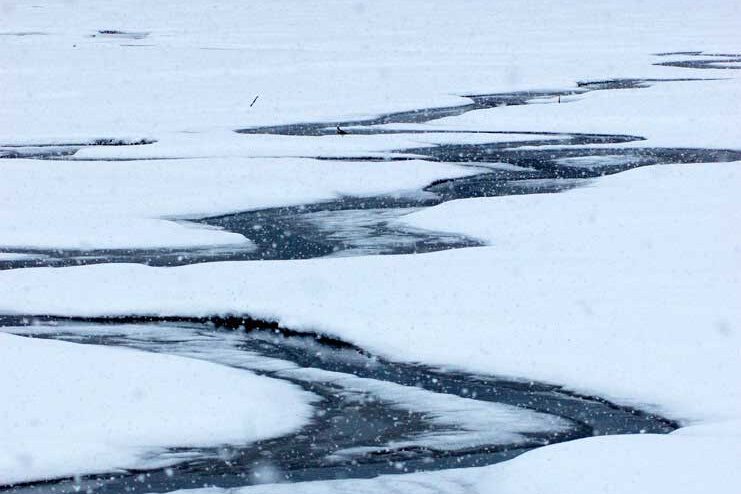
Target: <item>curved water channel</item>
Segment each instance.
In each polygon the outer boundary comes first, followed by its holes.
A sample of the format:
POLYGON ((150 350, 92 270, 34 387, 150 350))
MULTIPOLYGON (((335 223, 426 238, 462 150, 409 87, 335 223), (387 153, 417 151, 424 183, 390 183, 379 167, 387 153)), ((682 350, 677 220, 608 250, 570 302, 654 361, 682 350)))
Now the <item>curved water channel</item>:
MULTIPOLYGON (((160 492, 207 485, 233 487, 262 482, 262 473, 270 471, 270 481, 292 481, 375 476, 381 474, 492 464, 545 444, 594 435, 636 433, 668 433, 677 427, 671 420, 554 386, 386 360, 341 341, 289 330, 268 321, 257 321, 246 317, 178 318, 123 317, 106 319, 0 316, 0 327, 19 334, 89 344, 122 346, 207 360, 289 381, 317 395, 316 413, 308 425, 291 435, 239 446, 156 451, 140 469, 1 487, 0 491, 18 494, 50 492, 160 492)), ((476 168, 474 175, 434 183, 415 193, 364 198, 347 197, 320 203, 247 212, 190 220, 244 234, 258 246, 254 250, 212 249, 102 250, 92 251, 0 249, 20 256, 0 261, 0 269, 114 262, 132 262, 168 266, 223 260, 300 259, 333 255, 388 254, 423 252, 478 245, 476 241, 456 235, 405 228, 394 220, 412 211, 460 198, 552 192, 573 188, 591 178, 652 164, 732 161, 741 160, 741 151, 715 149, 630 147, 629 143, 643 140, 640 136, 541 132, 493 132, 423 127, 424 123, 472 111, 547 100, 590 91, 635 88, 672 81, 628 79, 582 83, 576 90, 469 95, 469 105, 392 113, 364 120, 295 124, 237 130, 243 134, 269 134, 291 136, 324 136, 344 129, 348 140, 355 134, 500 134, 517 138, 489 143, 432 145, 367 156, 312 156, 317 159, 364 161, 421 159, 434 162, 456 163, 476 168)), ((88 145, 146 145, 148 141, 104 141, 98 142, 0 147, 0 157, 75 160, 76 149, 88 145)))
POLYGON ((83 320, 6 317, 0 323, 18 334, 96 345, 113 345, 212 361, 295 383, 317 396, 316 412, 309 424, 290 435, 245 445, 216 448, 181 448, 153 453, 140 469, 9 486, 1 490, 13 494, 84 492, 164 492, 182 488, 209 486, 232 487, 261 483, 264 472, 270 472, 270 481, 299 481, 372 477, 381 474, 480 466, 499 462, 545 444, 595 435, 635 433, 668 433, 677 427, 672 421, 628 407, 623 407, 596 397, 580 395, 552 385, 486 376, 386 360, 346 343, 309 334, 299 334, 270 323, 240 318, 180 319, 124 318, 83 320))

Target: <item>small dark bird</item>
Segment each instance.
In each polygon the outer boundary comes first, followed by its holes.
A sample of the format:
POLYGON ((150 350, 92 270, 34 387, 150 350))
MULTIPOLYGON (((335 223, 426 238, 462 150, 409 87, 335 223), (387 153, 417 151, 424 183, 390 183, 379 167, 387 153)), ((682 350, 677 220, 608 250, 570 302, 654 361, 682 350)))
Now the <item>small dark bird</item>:
POLYGON ((348 133, 348 132, 342 129, 338 126, 336 126, 336 134, 339 135, 347 135, 348 133))

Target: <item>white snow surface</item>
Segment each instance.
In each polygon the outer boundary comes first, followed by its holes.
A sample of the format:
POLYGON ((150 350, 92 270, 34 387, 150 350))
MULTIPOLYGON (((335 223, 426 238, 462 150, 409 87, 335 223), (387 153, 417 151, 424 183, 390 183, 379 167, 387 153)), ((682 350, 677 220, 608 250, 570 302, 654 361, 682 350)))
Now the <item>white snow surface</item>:
POLYGON ((0 337, 0 485, 10 483, 115 470, 123 468, 142 468, 168 460, 162 455, 167 447, 219 446, 226 444, 242 444, 287 433, 302 426, 310 416, 313 396, 288 383, 255 375, 250 372, 190 359, 129 350, 27 338, 3 333, 0 337))
MULTIPOLYGON (((705 1, 701 9, 691 0, 603 2, 561 1, 547 8, 542 2, 467 0, 462 3, 433 0, 390 1, 284 0, 267 3, 207 0, 178 5, 135 0, 108 2, 55 0, 42 3, 4 2, 0 26, 0 65, 3 69, 3 103, 0 116, 0 142, 98 137, 149 136, 163 140, 180 131, 223 130, 267 124, 371 116, 382 112, 461 103, 459 95, 536 88, 570 87, 578 80, 639 76, 688 77, 687 69, 652 66, 654 53, 702 49, 710 53, 741 53, 738 31, 739 3, 725 0, 705 1), (99 29, 147 34, 141 40, 100 34, 99 29), (22 31, 42 34, 13 36, 22 31), (250 108, 255 94, 261 97, 250 108)), ((729 72, 709 70, 704 77, 729 72)))

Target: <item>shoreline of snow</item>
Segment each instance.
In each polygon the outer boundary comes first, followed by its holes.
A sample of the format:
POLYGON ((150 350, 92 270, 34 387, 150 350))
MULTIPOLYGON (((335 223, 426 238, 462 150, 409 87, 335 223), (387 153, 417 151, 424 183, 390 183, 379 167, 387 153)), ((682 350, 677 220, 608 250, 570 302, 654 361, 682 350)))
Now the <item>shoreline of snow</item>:
POLYGON ((470 175, 476 171, 457 165, 425 162, 417 160, 394 163, 333 162, 296 158, 282 159, 227 158, 131 161, 110 163, 16 159, 0 159, 0 246, 6 249, 18 248, 94 250, 98 249, 216 247, 234 246, 244 249, 254 248, 254 244, 242 235, 197 223, 175 220, 179 218, 226 214, 234 212, 323 201, 345 196, 373 196, 419 189, 437 180, 470 175))
POLYGON ((0 333, 0 387, 4 396, 0 403, 0 485, 112 471, 123 468, 140 468, 177 462, 177 456, 165 455, 167 447, 217 447, 224 444, 239 444, 282 435, 299 428, 310 419, 313 397, 296 386, 245 371, 191 359, 124 349, 37 339, 0 333))

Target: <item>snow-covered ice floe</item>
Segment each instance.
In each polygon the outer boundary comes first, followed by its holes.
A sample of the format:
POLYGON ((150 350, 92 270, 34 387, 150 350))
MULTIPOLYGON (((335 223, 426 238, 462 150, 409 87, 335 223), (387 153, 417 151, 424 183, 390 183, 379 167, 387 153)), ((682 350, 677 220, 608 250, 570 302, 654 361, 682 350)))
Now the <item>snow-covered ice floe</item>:
POLYGON ((301 159, 202 158, 183 160, 153 160, 113 163, 0 159, 0 247, 17 247, 85 249, 227 246, 250 247, 250 241, 242 235, 175 219, 185 217, 197 217, 269 207, 293 205, 332 199, 344 195, 367 196, 418 189, 436 180, 473 174, 472 169, 409 160, 402 166, 386 163, 331 162, 301 159))
POLYGON ((4 484, 133 468, 150 468, 176 462, 181 458, 167 449, 242 444, 285 434, 301 427, 311 416, 312 395, 288 383, 197 360, 135 351, 34 339, 0 333, 0 484, 4 484))

